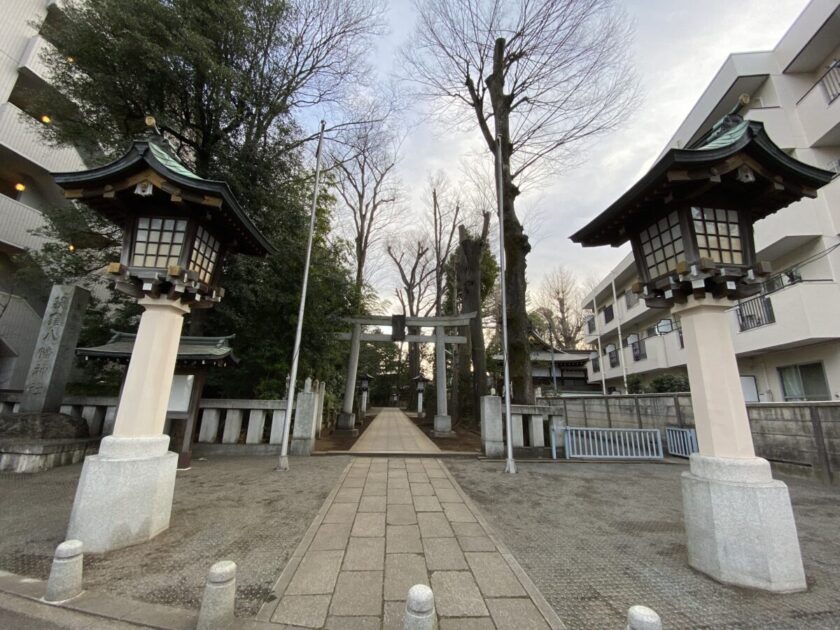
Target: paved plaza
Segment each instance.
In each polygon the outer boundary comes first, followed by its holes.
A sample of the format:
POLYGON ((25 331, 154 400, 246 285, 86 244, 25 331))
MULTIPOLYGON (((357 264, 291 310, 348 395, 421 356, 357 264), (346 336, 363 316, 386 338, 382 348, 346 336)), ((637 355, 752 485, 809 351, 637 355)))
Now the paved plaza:
POLYGON ((808 592, 777 595, 719 584, 688 567, 679 475, 688 468, 686 464, 549 462, 537 463, 518 462, 518 475, 506 475, 503 463, 451 459, 445 465, 478 507, 569 629, 624 628, 627 609, 634 604, 645 604, 660 613, 666 630, 706 628, 775 629, 838 629, 840 620, 840 490, 812 481, 780 476, 789 485, 808 582, 808 592))
POLYGON ((54 610, 10 594, 27 589, 36 596, 44 583, 18 584, 2 571, 45 580, 53 551, 63 538, 81 465, 69 466, 33 475, 0 474, 0 592, 0 626, 27 628, 120 627, 122 622, 152 623, 161 628, 193 628, 208 567, 226 558, 238 564, 236 611, 240 628, 400 628, 406 593, 411 585, 424 582, 434 589, 441 629, 616 628, 624 628, 627 608, 638 603, 653 607, 662 617, 665 628, 840 628, 840 491, 817 482, 788 478, 809 585, 807 593, 773 595, 719 584, 687 567, 680 484, 686 462, 644 463, 518 462, 518 475, 504 474, 502 462, 429 456, 427 440, 403 414, 385 409, 364 434, 388 444, 387 432, 402 433, 404 439, 389 444, 403 450, 411 440, 421 457, 318 456, 292 459, 290 472, 276 473, 274 457, 214 457, 178 474, 171 528, 147 543, 85 559, 85 590, 72 611, 54 610), (110 617, 104 621, 83 615, 91 610, 110 617))
POLYGON ((399 409, 391 408, 386 408, 379 412, 371 424, 362 434, 350 450, 351 453, 439 453, 440 449, 399 409))
MULTIPOLYGON (((293 458, 290 472, 275 472, 276 458, 219 456, 193 462, 192 470, 178 472, 170 529, 146 543, 100 555, 85 554, 84 584, 86 589, 154 604, 162 604, 198 610, 208 568, 218 560, 233 560, 238 564, 237 615, 253 617, 271 591, 271 587, 350 460, 346 457, 293 458)), ((46 580, 55 548, 64 538, 81 466, 75 464, 32 475, 0 474, 0 570, 46 580)))

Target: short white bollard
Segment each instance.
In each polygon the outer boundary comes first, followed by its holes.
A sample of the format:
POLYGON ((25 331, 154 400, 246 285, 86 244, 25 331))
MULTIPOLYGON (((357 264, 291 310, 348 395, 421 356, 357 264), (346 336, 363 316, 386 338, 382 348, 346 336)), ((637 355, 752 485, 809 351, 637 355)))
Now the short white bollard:
POLYGON ((67 540, 58 545, 55 552, 44 598, 48 602, 61 602, 74 598, 82 592, 83 561, 83 542, 78 540, 67 540))
POLYGON ((635 605, 629 609, 627 618, 628 622, 627 626, 627 630, 662 630, 662 624, 660 616, 653 610, 645 606, 635 605))
POLYGON ((197 630, 227 630, 233 627, 236 584, 236 564, 231 561, 221 561, 214 564, 209 571, 201 604, 197 625, 197 630))
POLYGON ((418 584, 410 587, 407 598, 404 619, 404 630, 435 630, 437 627, 437 620, 435 608, 433 591, 427 586, 422 584, 418 584))

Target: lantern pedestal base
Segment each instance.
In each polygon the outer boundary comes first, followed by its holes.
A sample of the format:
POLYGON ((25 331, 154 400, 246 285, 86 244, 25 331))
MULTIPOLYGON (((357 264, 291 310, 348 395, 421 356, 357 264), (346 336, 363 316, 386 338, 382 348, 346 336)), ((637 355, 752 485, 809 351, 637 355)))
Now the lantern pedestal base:
POLYGON ((458 436, 451 428, 452 421, 451 420, 451 416, 447 415, 435 415, 434 420, 434 428, 431 434, 433 437, 444 438, 454 438, 458 436))
POLYGON ((335 433, 342 435, 349 435, 354 437, 358 435, 359 431, 355 427, 355 414, 351 413, 341 412, 338 416, 335 433))
POLYGON ((82 540, 86 552, 104 552, 148 541, 169 527, 178 458, 176 453, 167 451, 170 437, 163 435, 154 437, 134 437, 130 438, 109 436, 102 439, 99 454, 85 459, 75 498, 66 538, 82 540))
POLYGON ((780 593, 806 590, 806 584, 795 523, 787 486, 782 482, 773 479, 768 461, 758 457, 741 459, 713 457, 691 454, 690 471, 682 474, 682 490, 689 565, 723 583, 780 593))

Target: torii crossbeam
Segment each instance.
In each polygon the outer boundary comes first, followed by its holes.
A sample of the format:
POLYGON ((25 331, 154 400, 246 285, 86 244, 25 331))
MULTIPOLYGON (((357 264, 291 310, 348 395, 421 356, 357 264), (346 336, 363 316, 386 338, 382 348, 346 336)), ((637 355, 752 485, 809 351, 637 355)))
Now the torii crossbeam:
POLYGON ((433 327, 435 331, 433 335, 405 335, 405 330, 392 330, 392 334, 362 333, 362 326, 394 326, 396 319, 390 316, 363 316, 347 318, 343 320, 352 326, 351 332, 337 333, 336 338, 351 341, 351 345, 342 411, 339 416, 337 430, 348 433, 357 434, 353 409, 360 345, 362 341, 377 342, 407 341, 411 343, 421 343, 434 342, 436 347, 436 373, 435 377, 437 400, 437 412, 434 419, 434 428, 433 435, 440 437, 454 437, 451 427, 451 418, 448 414, 447 405, 445 347, 447 343, 458 345, 466 343, 468 338, 458 335, 447 335, 444 329, 448 327, 464 328, 477 313, 473 312, 457 315, 446 316, 416 317, 408 316, 404 318, 404 325, 408 327, 427 328, 433 327))

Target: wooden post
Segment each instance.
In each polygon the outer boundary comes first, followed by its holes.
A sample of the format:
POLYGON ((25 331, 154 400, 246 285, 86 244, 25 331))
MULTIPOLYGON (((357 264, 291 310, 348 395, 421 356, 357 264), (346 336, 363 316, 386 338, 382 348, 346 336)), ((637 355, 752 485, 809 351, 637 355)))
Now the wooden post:
POLYGON ((638 428, 643 429, 643 420, 642 422, 640 407, 638 395, 634 395, 634 403, 637 419, 638 428))
POLYGON ((822 474, 820 475, 825 482, 831 483, 833 479, 833 473, 827 451, 818 407, 812 405, 809 406, 810 418, 812 426, 817 457, 822 474))
POLYGON ((581 397, 581 401, 583 414, 584 426, 588 428, 588 421, 586 409, 586 397, 581 397))
POLYGON ((677 423, 679 427, 684 427, 684 421, 679 401, 679 396, 675 394, 674 398, 675 410, 677 423))
POLYGON ((189 468, 191 464, 191 448, 197 423, 198 415, 200 411, 200 401, 206 379, 206 370, 200 370, 195 373, 187 413, 184 423, 184 432, 178 454, 178 469, 185 469, 189 468))

